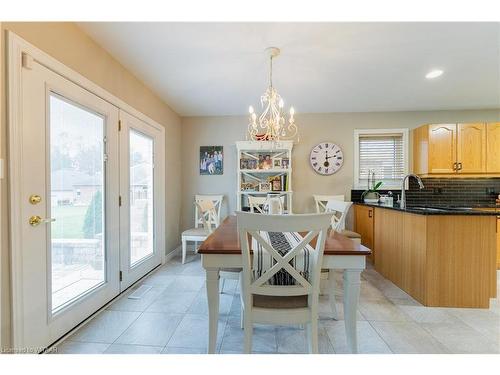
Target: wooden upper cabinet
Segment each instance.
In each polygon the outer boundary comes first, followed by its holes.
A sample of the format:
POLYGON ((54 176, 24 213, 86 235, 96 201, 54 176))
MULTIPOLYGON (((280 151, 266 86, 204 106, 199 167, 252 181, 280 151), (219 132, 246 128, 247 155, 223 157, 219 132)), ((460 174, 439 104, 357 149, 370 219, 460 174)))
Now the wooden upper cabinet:
POLYGON ((422 125, 412 131, 413 143, 413 173, 421 175, 443 175, 443 177, 461 176, 466 177, 487 177, 500 175, 500 122, 494 123, 469 123, 447 124, 434 124, 422 125))
POLYGON ((461 174, 466 173, 486 173, 486 123, 461 123, 457 125, 458 132, 457 141, 457 161, 458 165, 457 172, 461 174))
POLYGON ((428 158, 429 136, 429 125, 424 125, 413 130, 413 173, 418 174, 426 174, 429 172, 428 167, 428 158))
POLYGON ((457 124, 435 124, 433 125, 429 125, 429 173, 440 174, 455 173, 456 152, 457 124))
POLYGON ((486 125, 487 129, 487 158, 486 167, 487 173, 500 173, 500 122, 498 123, 489 123, 486 125))

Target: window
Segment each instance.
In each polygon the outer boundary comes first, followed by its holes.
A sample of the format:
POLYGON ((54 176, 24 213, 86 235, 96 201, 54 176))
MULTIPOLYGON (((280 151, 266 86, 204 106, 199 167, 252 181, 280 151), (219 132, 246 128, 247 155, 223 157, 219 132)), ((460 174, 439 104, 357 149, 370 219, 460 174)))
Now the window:
POLYGON ((400 188, 402 179, 408 172, 408 129, 356 129, 354 132, 354 148, 355 152, 354 159, 354 188, 359 189, 367 189, 367 180, 369 171, 375 171, 375 181, 383 181, 381 189, 393 189, 400 188))

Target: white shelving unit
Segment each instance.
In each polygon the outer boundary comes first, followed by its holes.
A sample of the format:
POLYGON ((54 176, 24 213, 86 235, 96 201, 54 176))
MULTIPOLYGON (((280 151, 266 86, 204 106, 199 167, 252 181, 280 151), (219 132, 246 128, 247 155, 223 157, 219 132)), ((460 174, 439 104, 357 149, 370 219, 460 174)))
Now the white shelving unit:
POLYGON ((237 172, 237 185, 238 189, 237 194, 237 210, 245 210, 249 207, 248 200, 248 195, 261 197, 269 194, 280 194, 283 196, 284 210, 287 213, 292 213, 292 199, 293 195, 292 184, 292 155, 293 141, 238 141, 236 145, 238 155, 237 172), (259 188, 261 183, 269 183, 276 188, 281 186, 280 190, 261 191, 259 188), (274 179, 276 183, 269 182, 270 179, 274 179), (281 166, 276 166, 279 161, 281 166))

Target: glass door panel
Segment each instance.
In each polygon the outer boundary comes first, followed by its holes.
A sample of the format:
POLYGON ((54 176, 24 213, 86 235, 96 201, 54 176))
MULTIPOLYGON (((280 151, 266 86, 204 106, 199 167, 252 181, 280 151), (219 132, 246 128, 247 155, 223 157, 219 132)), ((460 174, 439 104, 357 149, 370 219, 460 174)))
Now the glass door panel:
POLYGON ((153 157, 154 149, 154 143, 153 138, 130 128, 129 137, 129 150, 130 172, 129 190, 130 210, 130 265, 131 267, 154 254, 154 193, 153 189, 154 183, 153 157))
POLYGON ((50 227, 51 291, 52 309, 53 313, 104 283, 106 265, 104 229, 105 217, 104 203, 105 191, 105 160, 104 156, 105 118, 52 93, 49 100, 50 142, 50 215, 52 222, 50 227))

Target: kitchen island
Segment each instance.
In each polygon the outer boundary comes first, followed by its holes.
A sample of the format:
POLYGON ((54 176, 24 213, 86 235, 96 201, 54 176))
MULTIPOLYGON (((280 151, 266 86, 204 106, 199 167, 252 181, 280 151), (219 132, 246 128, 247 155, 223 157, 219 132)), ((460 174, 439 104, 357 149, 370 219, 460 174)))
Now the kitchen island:
POLYGON ((369 205, 358 202, 355 206, 356 214, 356 230, 371 243, 364 243, 373 250, 373 262, 376 270, 425 306, 489 308, 489 298, 496 298, 496 269, 497 213, 493 210, 462 208, 428 207, 408 207, 402 210, 397 206, 369 205))

